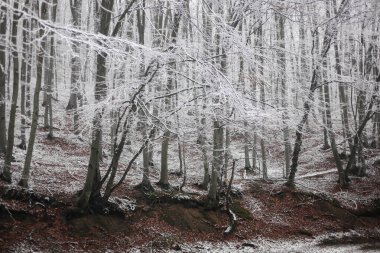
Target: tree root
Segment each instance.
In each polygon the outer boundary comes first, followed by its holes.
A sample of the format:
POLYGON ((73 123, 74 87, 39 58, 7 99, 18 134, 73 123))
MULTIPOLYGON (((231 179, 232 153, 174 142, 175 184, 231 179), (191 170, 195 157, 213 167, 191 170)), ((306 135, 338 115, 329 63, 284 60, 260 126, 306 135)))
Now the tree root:
POLYGON ((236 229, 237 223, 237 218, 235 214, 231 209, 230 207, 231 203, 231 198, 230 196, 232 184, 234 176, 235 166, 235 160, 233 160, 233 162, 231 176, 227 190, 226 202, 226 206, 229 218, 229 225, 225 231, 224 230, 224 234, 225 236, 230 234, 236 229))
POLYGON ((51 205, 60 205, 63 203, 59 203, 52 197, 46 196, 24 188, 19 187, 5 186, 0 186, 0 196, 5 199, 12 199, 30 203, 30 204, 39 203, 43 204, 44 205, 48 204, 51 205))
POLYGON ((229 225, 225 231, 224 230, 224 235, 228 235, 232 233, 236 228, 237 224, 237 218, 234 212, 230 209, 226 210, 228 211, 229 219, 229 225))
POLYGON ((7 216, 13 221, 15 222, 16 221, 11 212, 5 205, 0 203, 0 217, 8 218, 7 217, 7 216))

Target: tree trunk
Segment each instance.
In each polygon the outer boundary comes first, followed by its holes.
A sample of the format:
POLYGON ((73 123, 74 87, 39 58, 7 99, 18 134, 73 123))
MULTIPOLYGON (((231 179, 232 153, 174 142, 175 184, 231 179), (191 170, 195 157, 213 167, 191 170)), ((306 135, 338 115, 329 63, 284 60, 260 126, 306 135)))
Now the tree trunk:
MULTIPOLYGON (((264 123, 261 129, 261 133, 262 135, 260 140, 261 154, 262 164, 262 168, 263 178, 266 179, 268 178, 267 169, 267 165, 266 148, 264 136, 265 136, 265 129, 264 125, 266 125, 264 123)), ((262 110, 265 111, 265 88, 263 84, 260 87, 260 101, 262 105, 262 110)), ((263 57, 260 57, 260 60, 262 65, 260 66, 259 67, 259 71, 262 77, 263 75, 263 69, 264 61, 263 57)), ((262 40, 262 32, 261 30, 260 35, 261 36, 260 40, 262 40)))
MULTIPOLYGON (((77 202, 77 206, 83 209, 88 209, 91 201, 92 200, 100 196, 100 180, 99 161, 102 154, 101 148, 102 142, 102 109, 96 109, 93 121, 91 150, 85 185, 83 190, 77 202)), ((95 101, 98 103, 104 100, 107 94, 107 90, 106 75, 107 71, 106 66, 106 61, 107 55, 104 51, 97 54, 95 90, 95 101)), ((99 32, 103 35, 108 35, 111 19, 112 10, 114 5, 114 0, 102 0, 100 11, 100 23, 99 32)))
MULTIPOLYGON (((324 93, 325 85, 322 80, 317 80, 318 83, 321 83, 321 88, 319 91, 320 112, 322 118, 323 130, 323 143, 322 150, 328 150, 330 147, 328 137, 328 132, 326 126, 326 107, 324 93)), ((315 46, 314 61, 314 65, 317 64, 319 51, 319 37, 318 28, 316 28, 316 32, 314 36, 315 46)), ((321 73, 317 73, 317 78, 321 79, 321 73)), ((314 20, 314 24, 315 26, 317 21, 315 18, 314 20)), ((326 61, 322 62, 325 63, 325 62, 326 61)), ((322 71, 324 70, 319 70, 322 71)))
MULTIPOLYGON (((302 131, 305 124, 308 118, 310 111, 311 106, 310 102, 314 94, 314 92, 318 87, 318 75, 320 71, 320 62, 317 62, 314 68, 309 93, 304 103, 304 112, 303 116, 301 120, 297 126, 296 134, 296 138, 293 152, 292 163, 290 169, 289 177, 286 185, 290 187, 294 187, 294 182, 296 171, 297 171, 299 155, 301 151, 302 141, 302 131)), ((327 59, 325 59, 330 48, 331 44, 335 38, 336 32, 336 19, 340 18, 347 4, 347 0, 343 0, 340 5, 337 15, 328 23, 326 28, 320 60, 323 62, 327 59)))
POLYGON ((158 184, 162 186, 163 188, 167 188, 169 187, 168 176, 168 148, 169 144, 170 132, 169 131, 165 131, 162 142, 161 151, 161 162, 160 179, 158 184))
MULTIPOLYGON (((249 148, 250 144, 249 143, 249 138, 248 125, 247 121, 244 121, 244 164, 245 162, 244 168, 245 170, 249 170, 253 169, 251 167, 249 153, 249 148)), ((239 63, 239 78, 238 82, 244 95, 246 95, 245 80, 244 64, 244 60, 242 56, 240 56, 239 63)), ((239 30, 242 34, 243 27, 242 23, 239 26, 239 30)), ((226 129, 226 139, 229 138, 229 130, 226 129)), ((227 152, 230 156, 230 152, 228 147, 226 146, 227 152)), ((228 163, 225 163, 226 168, 228 167, 228 163)), ((227 181, 227 174, 225 180, 227 181)))
POLYGON ((342 162, 340 159, 339 153, 337 147, 335 137, 335 133, 333 129, 331 113, 331 105, 329 88, 330 87, 326 86, 324 87, 325 91, 325 97, 326 111, 326 115, 327 127, 331 143, 331 147, 335 162, 338 171, 339 183, 342 187, 346 185, 344 169, 343 168, 342 162))
MULTIPOLYGON (((70 96, 68 104, 66 107, 66 110, 72 110, 73 114, 74 134, 79 134, 79 121, 78 100, 79 86, 81 67, 80 52, 79 43, 75 41, 72 44, 73 55, 71 59, 71 77, 70 96)), ((77 0, 73 0, 75 1, 70 1, 71 6, 71 11, 73 22, 74 27, 81 27, 81 1, 77 0)))
MULTIPOLYGON (((26 116, 30 121, 31 117, 31 94, 30 90, 31 82, 29 78, 28 86, 27 84, 26 88, 26 92, 25 105, 25 112, 26 116)), ((27 75, 31 78, 32 72, 32 68, 30 63, 27 67, 27 72, 31 74, 27 75)), ((29 53, 29 55, 32 55, 32 48, 30 48, 29 53)), ((32 30, 32 27, 31 28, 32 30)))
MULTIPOLYGON (((366 114, 358 128, 356 133, 353 137, 353 144, 351 149, 350 150, 350 154, 347 165, 346 166, 345 173, 346 183, 348 180, 348 172, 351 171, 353 164, 354 166, 356 153, 359 147, 361 140, 362 135, 368 121, 374 116, 373 110, 374 102, 375 104, 376 95, 373 95, 370 101, 366 114)), ((380 74, 379 74, 376 80, 377 83, 380 83, 380 74)))
MULTIPOLYGON (((224 181, 227 185, 227 170, 229 162, 229 160, 231 156, 230 145, 231 145, 230 130, 228 126, 226 126, 225 129, 225 148, 224 161, 223 170, 222 174, 223 174, 224 181)), ((248 163, 249 161, 249 156, 248 158, 248 163)))
POLYGON ((13 152, 14 140, 14 135, 16 114, 17 102, 18 98, 19 82, 19 59, 17 45, 17 38, 18 22, 21 14, 17 11, 19 7, 19 0, 15 0, 13 5, 14 11, 12 25, 12 48, 13 70, 13 84, 12 101, 9 119, 8 132, 7 146, 6 155, 4 161, 4 168, 2 173, 0 176, 3 180, 10 183, 11 181, 11 165, 13 152))
MULTIPOLYGON (((337 147, 335 137, 335 133, 333 129, 331 111, 330 90, 328 85, 323 85, 324 95, 325 101, 325 107, 326 121, 327 125, 324 129, 328 130, 329 138, 330 136, 331 147, 334 158, 338 172, 339 183, 342 187, 346 185, 344 171, 342 163, 340 159, 339 153, 337 147)), ((323 76, 326 81, 327 79, 327 72, 326 74, 327 66, 327 61, 326 59, 323 63, 323 76)), ((330 16, 330 7, 328 2, 326 2, 326 16, 329 20, 330 16)), ((335 53, 337 52, 335 48, 335 53)))
POLYGON ((324 84, 322 84, 322 88, 320 90, 320 102, 322 119, 323 127, 323 143, 322 150, 326 150, 330 149, 330 147, 328 137, 328 131, 326 127, 327 123, 326 117, 327 111, 325 102, 326 98, 325 97, 324 90, 326 89, 326 85, 324 84))
POLYGON ((290 136, 288 122, 289 118, 288 113, 288 94, 286 84, 286 68, 285 45, 285 18, 281 15, 276 15, 278 22, 278 33, 277 35, 279 43, 279 47, 282 49, 278 53, 278 63, 280 71, 282 104, 283 116, 282 114, 283 122, 284 145, 285 163, 285 177, 288 177, 290 170, 290 152, 291 154, 290 136))
POLYGON ((218 196, 217 191, 218 187, 218 183, 221 173, 224 161, 223 160, 224 155, 223 144, 223 139, 224 131, 220 121, 214 120, 213 127, 214 125, 213 136, 213 141, 214 139, 213 148, 213 155, 212 170, 210 186, 208 194, 208 199, 211 207, 218 205, 218 196))
POLYGON ((258 138, 257 133, 258 132, 254 131, 253 143, 252 152, 252 166, 253 170, 256 170, 258 168, 257 163, 257 140, 258 138))
MULTIPOLYGON (((51 34, 50 43, 50 48, 48 69, 47 82, 47 99, 46 104, 47 112, 49 120, 48 124, 49 132, 47 137, 49 138, 53 138, 54 137, 53 130, 53 113, 52 98, 52 94, 53 90, 52 90, 54 79, 54 72, 55 50, 55 43, 54 34, 51 34)), ((51 13, 51 20, 54 24, 56 22, 57 8, 57 0, 52 0, 51 13)))
MULTIPOLYGON (((357 102, 358 114, 359 118, 358 122, 359 126, 363 121, 365 116, 366 108, 366 91, 362 90, 359 90, 359 93, 357 97, 357 102)), ((362 138, 362 142, 365 147, 368 147, 368 140, 367 136, 366 129, 363 130, 362 138)))
MULTIPOLYGON (((365 117, 366 106, 367 104, 367 94, 365 90, 360 88, 358 93, 357 100, 357 109, 359 118, 358 123, 359 126, 363 121, 365 117)), ((364 35, 362 30, 361 37, 361 42, 359 50, 358 60, 359 64, 359 72, 361 75, 363 79, 365 79, 367 74, 365 70, 365 66, 363 66, 367 63, 364 61, 364 57, 367 58, 367 56, 365 53, 365 49, 366 43, 365 45, 364 35)), ((366 129, 363 129, 362 138, 361 136, 361 141, 365 147, 368 147, 368 140, 367 136, 366 129)), ((364 24, 363 22, 362 28, 363 30, 364 29, 364 24)))
MULTIPOLYGON (((256 125, 254 125, 253 128, 253 135, 252 154, 252 170, 256 170, 258 168, 257 163, 257 140, 258 138, 256 129, 256 125)), ((256 80, 254 71, 252 67, 250 67, 249 72, 250 70, 250 75, 252 86, 252 95, 253 105, 256 109, 257 107, 257 80, 256 80)))
MULTIPOLYGON (((32 121, 30 133, 29 138, 27 151, 21 178, 18 184, 23 187, 28 188, 30 172, 32 157, 38 124, 39 110, 39 97, 41 88, 42 78, 42 71, 44 59, 44 54, 46 51, 46 38, 43 38, 44 30, 40 26, 39 32, 39 36, 41 39, 40 47, 38 51, 37 58, 37 77, 34 94, 33 101, 33 108, 32 121)), ((48 12, 48 7, 46 3, 41 4, 41 17, 43 20, 47 20, 48 12)))
MULTIPOLYGON (((32 47, 28 43, 31 39, 31 23, 29 19, 24 19, 23 22, 23 54, 21 68, 21 126, 21 137, 20 135, 21 143, 17 146, 26 151, 26 133, 25 135, 26 127, 26 88, 30 86, 31 72, 31 57, 32 51, 31 53, 32 47)), ((26 9, 31 8, 27 4, 26 9)))
MULTIPOLYGON (((343 127, 343 136, 345 140, 347 140, 349 148, 351 148, 352 144, 351 139, 351 135, 349 127, 349 123, 348 104, 348 99, 346 93, 346 88, 344 84, 343 83, 339 83, 339 98, 341 110, 342 123, 343 127)), ((340 64, 340 60, 338 48, 338 46, 335 42, 334 47, 335 51, 336 67, 338 78, 339 79, 342 73, 340 64)))
POLYGON ((205 112, 207 108, 207 103, 206 88, 201 89, 203 93, 202 104, 202 109, 200 122, 201 126, 198 130, 198 142, 200 146, 202 154, 203 168, 203 177, 202 188, 206 190, 207 190, 210 180, 209 164, 206 143, 207 143, 206 130, 206 119, 205 112))
POLYGON ((378 103, 377 106, 376 120, 375 122, 377 130, 377 135, 374 137, 376 141, 376 146, 374 146, 378 149, 380 149, 380 103, 378 103))
MULTIPOLYGON (((0 154, 6 154, 6 141, 7 143, 6 136, 6 75, 5 68, 0 67, 0 154)), ((0 19, 0 36, 5 38, 7 31, 7 11, 5 6, 1 6, 0 19)), ((6 66, 5 44, 0 43, 0 66, 6 66)), ((8 0, 4 0, 6 4, 8 0)))
POLYGON ((252 170, 251 163, 250 165, 249 148, 249 134, 246 128, 248 127, 248 125, 246 121, 244 123, 245 130, 244 135, 244 158, 245 164, 244 168, 247 170, 252 170))
MULTIPOLYGON (((262 162, 262 167, 263 177, 264 179, 268 179, 267 168, 266 152, 265 141, 263 137, 262 136, 260 143, 261 148, 262 162)), ((262 130, 264 130, 263 128, 262 130)))
POLYGON ((97 111, 93 120, 92 138, 90 156, 85 185, 77 201, 77 206, 83 209, 88 209, 90 202, 93 198, 99 197, 100 196, 93 191, 100 180, 99 179, 99 152, 101 129, 101 119, 102 115, 100 111, 97 111))
POLYGON ((207 190, 210 180, 209 163, 208 159, 207 150, 205 146, 203 144, 203 147, 201 147, 202 151, 203 170, 203 178, 202 187, 203 189, 207 190))
POLYGON ((153 191, 154 189, 151 183, 150 178, 150 164, 149 149, 149 145, 148 145, 144 148, 143 153, 143 177, 141 185, 143 190, 146 191, 153 191))
POLYGON ((127 137, 130 132, 132 121, 127 114, 127 118, 125 120, 123 128, 122 135, 121 139, 118 145, 115 142, 114 147, 114 151, 112 159, 110 166, 111 172, 110 177, 107 183, 105 191, 103 198, 104 200, 108 200, 112 192, 113 185, 117 170, 119 162, 124 146, 126 142, 127 137))
MULTIPOLYGON (((166 188, 169 186, 168 177, 168 153, 170 134, 170 130, 165 130, 162 142, 161 161, 161 166, 160 179, 158 184, 166 188)), ((171 30, 171 36, 170 34, 171 44, 173 48, 176 43, 180 22, 181 14, 177 8, 175 11, 173 22, 173 26, 171 30)), ((174 74, 173 69, 176 69, 176 63, 169 63, 168 71, 168 79, 166 88, 167 94, 170 94, 174 87, 175 80, 173 76, 174 74)), ((172 105, 171 99, 168 95, 165 99, 165 110, 168 111, 171 109, 172 105)), ((171 125, 171 122, 168 120, 167 125, 168 129, 171 125)), ((173 50, 175 49, 170 49, 173 50)))
MULTIPOLYGON (((345 85, 341 82, 338 84, 339 98, 340 106, 343 129, 343 138, 348 141, 349 149, 351 149, 352 143, 351 139, 352 140, 350 131, 349 126, 348 102, 348 99, 346 93, 347 90, 345 85)), ((335 66, 338 77, 338 81, 339 80, 341 79, 342 71, 340 56, 338 43, 334 43, 335 59, 335 66)), ((337 12, 336 0, 333 0, 333 4, 334 16, 335 14, 336 16, 337 12)), ((345 153, 345 149, 343 152, 345 153)))
MULTIPOLYGON (((143 152, 143 176, 141 184, 142 189, 149 192, 154 190, 150 180, 150 169, 153 164, 152 162, 153 148, 151 141, 144 147, 143 152)), ((145 43, 145 30, 146 14, 144 9, 142 9, 137 11, 137 23, 139 43, 143 46, 145 43)), ((149 133, 148 132, 148 126, 147 122, 144 122, 145 118, 145 114, 141 114, 141 123, 143 126, 143 131, 144 138, 148 138, 149 133)), ((143 76, 145 68, 144 57, 145 56, 141 55, 140 76, 143 76)), ((145 0, 142 0, 142 8, 145 8, 145 0)))

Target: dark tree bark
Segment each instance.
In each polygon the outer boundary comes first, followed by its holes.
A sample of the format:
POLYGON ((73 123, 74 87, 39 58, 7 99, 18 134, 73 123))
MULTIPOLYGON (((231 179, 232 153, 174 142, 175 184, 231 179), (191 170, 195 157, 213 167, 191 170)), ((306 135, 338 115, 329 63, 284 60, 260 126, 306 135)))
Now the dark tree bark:
MULTIPOLYGON (((303 128, 308 118, 310 111, 312 98, 316 89, 318 88, 318 76, 320 72, 320 67, 321 63, 316 63, 313 73, 310 87, 308 96, 304 103, 304 112, 303 116, 301 120, 297 126, 296 134, 296 138, 293 153, 292 162, 288 179, 286 185, 290 187, 294 187, 295 175, 297 171, 299 155, 301 151, 302 143, 303 128)), ((347 0, 343 0, 340 5, 338 12, 334 19, 331 19, 326 28, 323 44, 321 55, 320 57, 321 61, 326 60, 326 56, 330 48, 332 42, 335 38, 336 34, 336 23, 345 9, 347 4, 347 0)))
MULTIPOLYGON (((152 163, 150 154, 151 152, 152 145, 150 142, 143 148, 143 176, 141 184, 141 188, 146 192, 150 192, 154 190, 150 180, 150 170, 152 163)), ((144 45, 145 43, 145 32, 146 14, 144 9, 142 9, 137 11, 137 24, 138 32, 139 44, 144 45)), ((141 123, 143 126, 142 133, 147 140, 149 134, 148 125, 144 113, 140 113, 141 123)), ((143 76, 145 68, 144 57, 142 57, 140 67, 140 75, 143 76)), ((145 8, 145 0, 143 0, 140 7, 145 8)))
POLYGON ((12 101, 9 118, 8 133, 7 146, 6 153, 4 161, 4 168, 2 173, 0 176, 3 180, 10 183, 11 181, 11 165, 13 152, 14 140, 14 136, 16 115, 16 111, 18 98, 19 84, 19 57, 17 47, 17 40, 18 22, 21 16, 18 10, 19 6, 19 2, 20 1, 16 0, 13 7, 14 11, 12 25, 12 46, 13 74, 13 84, 12 101))
MULTIPOLYGON (((327 124, 325 128, 328 132, 331 144, 331 147, 334 158, 338 172, 339 180, 339 184, 343 186, 344 185, 346 184, 345 179, 343 165, 339 155, 335 138, 335 133, 333 129, 332 119, 331 112, 330 89, 328 85, 327 84, 325 84, 323 88, 324 88, 325 108, 326 118, 326 122, 327 124)), ((329 2, 326 2, 326 17, 330 19, 330 7, 329 2)), ((327 75, 326 71, 323 71, 323 76, 326 81, 327 79, 327 75)), ((322 63, 324 64, 323 65, 324 69, 327 69, 327 60, 322 63)))
MULTIPOLYGON (((65 110, 73 110, 73 114, 74 134, 79 134, 79 123, 78 100, 79 86, 81 67, 79 42, 73 42, 72 49, 74 53, 71 59, 71 78, 70 97, 69 102, 65 110)), ((70 0, 70 5, 73 22, 74 27, 80 27, 81 23, 81 1, 77 0, 70 0)))
MULTIPOLYGON (((77 206, 83 209, 88 209, 91 200, 95 199, 100 197, 100 180, 99 161, 102 154, 101 150, 102 130, 102 109, 97 109, 93 120, 92 139, 89 163, 84 188, 77 202, 77 206)), ((99 52, 97 55, 97 63, 95 89, 95 101, 99 102, 103 101, 107 94, 106 71, 107 73, 106 64, 107 52, 99 52)), ((102 0, 100 10, 100 22, 99 33, 103 35, 108 35, 110 26, 111 16, 114 4, 114 0, 102 0)))
MULTIPOLYGON (((360 145, 361 139, 366 125, 369 121, 375 114, 374 110, 373 112, 373 107, 376 102, 378 98, 375 93, 371 98, 367 111, 362 121, 353 137, 353 144, 350 150, 350 154, 348 162, 346 166, 345 173, 345 184, 340 186, 346 187, 348 183, 348 174, 351 170, 355 162, 355 159, 357 151, 361 148, 360 145)), ((377 83, 380 83, 380 74, 379 74, 376 80, 377 83)))
POLYGON ((278 52, 278 62, 280 69, 281 88, 282 104, 283 114, 282 116, 284 125, 283 128, 284 140, 285 172, 285 176, 288 177, 290 171, 291 145, 290 140, 290 136, 288 122, 289 118, 288 113, 288 94, 286 84, 286 68, 285 45, 285 19, 282 15, 278 15, 277 19, 278 25, 278 29, 277 38, 279 41, 279 47, 283 50, 278 52))
MULTIPOLYGON (((28 188, 29 180, 30 176, 31 164, 35 141, 38 124, 39 112, 39 97, 41 89, 42 79, 42 70, 44 62, 44 54, 46 50, 46 38, 43 38, 44 32, 43 27, 40 27, 39 32, 39 36, 41 39, 40 47, 37 54, 37 78, 34 92, 33 103, 33 108, 32 121, 27 150, 27 154, 26 155, 23 169, 21 178, 18 184, 23 187, 28 188)), ((41 6, 41 19, 47 20, 48 16, 48 5, 44 2, 41 6)))
MULTIPOLYGON (((95 112, 95 115, 93 120, 92 137, 90 156, 86 179, 84 187, 76 203, 77 206, 85 210, 89 208, 92 201, 100 198, 100 192, 102 185, 105 182, 101 178, 99 167, 99 162, 102 155, 102 120, 103 114, 102 110, 98 108, 95 112)), ((107 52, 99 52, 97 55, 97 63, 95 89, 95 101, 98 103, 104 100, 107 95, 107 89, 106 76, 107 70, 106 66, 107 52)), ((99 32, 103 35, 108 35, 109 33, 112 12, 115 0, 103 0, 100 8, 100 21, 99 32)), ((119 18, 114 29, 111 34, 111 36, 116 36, 121 26, 119 24, 125 17, 135 0, 133 0, 128 4, 127 8, 119 18)))
MULTIPOLYGON (((45 111, 45 118, 48 118, 45 122, 45 126, 49 129, 48 137, 50 139, 54 137, 53 132, 53 112, 52 97, 54 76, 55 46, 55 42, 54 35, 52 32, 50 35, 50 51, 48 56, 48 60, 46 62, 47 69, 45 69, 45 75, 46 81, 45 79, 46 88, 45 86, 46 91, 45 92, 46 96, 45 111)), ((52 3, 51 10, 51 20, 53 23, 56 22, 57 8, 57 0, 52 0, 51 5, 52 3)))
MULTIPOLYGON (((30 86, 31 72, 31 59, 32 51, 31 53, 32 48, 28 42, 31 41, 31 20, 26 17, 23 21, 23 54, 21 66, 21 130, 21 143, 17 146, 26 151, 26 136, 25 132, 26 128, 26 88, 30 86)), ((31 7, 28 3, 25 7, 26 11, 31 7)))
MULTIPOLYGON (((170 131, 166 130, 163 136, 162 145, 161 160, 161 164, 160 179, 158 184, 165 188, 169 187, 168 174, 168 153, 169 145, 170 131)), ((173 24, 170 37, 171 42, 170 47, 169 45, 170 50, 174 50, 174 47, 176 43, 178 34, 179 26, 181 18, 181 12, 176 8, 173 19, 173 24)), ((168 69, 168 78, 167 85, 166 89, 168 94, 174 89, 175 80, 173 76, 174 75, 173 71, 176 67, 175 63, 170 63, 168 69)), ((172 105, 171 99, 168 95, 165 99, 165 110, 170 110, 172 105)), ((170 122, 168 122, 168 126, 170 127, 170 122)))
MULTIPOLYGON (((0 68, 0 154, 5 154, 6 150, 6 141, 7 143, 6 136, 6 83, 7 77, 5 70, 6 61, 5 48, 6 50, 5 44, 0 44, 0 66, 5 66, 0 68)), ((1 6, 0 19, 0 36, 5 38, 7 30, 7 10, 5 6, 1 6)), ((6 4, 8 0, 4 0, 6 4)))

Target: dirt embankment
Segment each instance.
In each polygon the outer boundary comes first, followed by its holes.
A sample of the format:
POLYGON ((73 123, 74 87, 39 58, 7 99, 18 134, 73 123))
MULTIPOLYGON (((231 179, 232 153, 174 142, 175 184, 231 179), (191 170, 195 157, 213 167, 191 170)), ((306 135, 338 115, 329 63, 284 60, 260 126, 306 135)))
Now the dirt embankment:
POLYGON ((128 211, 123 215, 111 214, 87 214, 67 219, 65 212, 69 209, 72 202, 71 196, 59 196, 60 200, 45 197, 36 193, 30 192, 17 188, 8 189, 5 185, 1 185, 0 226, 0 247, 5 252, 9 251, 22 242, 41 250, 49 250, 53 249, 57 252, 75 251, 75 249, 98 252, 102 252, 108 249, 118 250, 144 245, 161 250, 178 248, 183 243, 190 243, 200 241, 239 241, 257 237, 262 237, 275 240, 280 239, 311 238, 325 233, 365 229, 374 229, 380 227, 380 214, 375 202, 366 206, 360 206, 355 210, 346 209, 335 199, 331 199, 326 196, 302 191, 291 191, 279 185, 275 186, 269 182, 260 181, 252 184, 243 193, 241 198, 235 198, 232 207, 238 218, 238 225, 236 230, 232 235, 226 236, 222 233, 228 225, 228 217, 223 206, 215 210, 210 210, 201 205, 202 196, 178 199, 173 197, 174 193, 146 197, 137 190, 132 189, 126 194, 131 198, 135 199, 133 211, 128 211), (260 209, 254 211, 250 206, 251 199, 260 204, 260 209))

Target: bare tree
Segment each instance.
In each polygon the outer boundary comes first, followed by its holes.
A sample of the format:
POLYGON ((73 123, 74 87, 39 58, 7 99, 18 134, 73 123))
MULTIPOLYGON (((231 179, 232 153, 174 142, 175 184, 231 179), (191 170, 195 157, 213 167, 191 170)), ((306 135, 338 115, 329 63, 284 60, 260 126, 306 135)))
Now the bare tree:
MULTIPOLYGON (((23 187, 28 188, 29 184, 30 173, 31 167, 32 157, 34 149, 34 145, 36 137, 36 133, 38 125, 39 111, 39 97, 41 89, 42 79, 42 71, 44 60, 44 56, 46 49, 46 38, 44 38, 44 28, 40 24, 39 31, 39 36, 41 39, 37 54, 37 78, 34 92, 33 103, 33 109, 32 120, 29 138, 26 157, 25 158, 24 166, 21 178, 18 184, 23 187)), ((48 20, 48 4, 44 2, 41 5, 41 20, 48 20)))
MULTIPOLYGON (((6 77, 5 66, 6 64, 5 43, 0 43, 0 153, 5 155, 6 149, 6 141, 7 143, 6 136, 6 82, 7 78, 6 77)), ((1 6, 0 21, 0 32, 1 40, 5 40, 6 35, 7 31, 7 10, 5 6, 1 6)), ((4 1, 7 3, 7 0, 4 1)))
MULTIPOLYGON (((169 187, 168 174, 168 152, 170 135, 170 131, 168 128, 164 133, 162 143, 161 160, 161 164, 160 179, 158 184, 165 188, 169 187)), ((182 15, 177 6, 174 12, 170 37, 171 42, 169 46, 169 50, 174 50, 174 47, 177 41, 179 26, 182 15)), ((176 67, 175 62, 168 64, 168 79, 166 89, 167 94, 170 94, 174 88, 175 80, 173 74, 173 70, 176 67)), ((165 110, 168 111, 171 109, 172 105, 171 97, 166 95, 165 100, 165 110)), ((168 122, 166 127, 171 128, 171 122, 168 122)))
MULTIPOLYGON (((102 141, 102 128, 103 108, 96 108, 93 120, 91 150, 85 185, 77 201, 77 206, 85 210, 89 208, 91 202, 99 198, 100 198, 100 190, 109 173, 102 180, 101 177, 99 167, 99 160, 102 155, 101 149, 102 141)), ((106 76, 107 70, 106 64, 107 54, 105 51, 97 53, 97 62, 95 89, 95 100, 98 104, 106 98, 107 92, 106 76)), ((114 4, 114 0, 103 0, 99 8, 100 16, 99 33, 106 36, 109 34, 112 12, 114 4)), ((109 170, 112 171, 111 178, 108 183, 105 195, 107 199, 114 188, 112 186, 114 175, 116 172, 117 164, 124 146, 125 137, 129 128, 125 126, 123 132, 122 143, 119 143, 119 148, 115 141, 114 157, 109 170)), ((131 0, 123 13, 119 18, 111 34, 113 37, 117 35, 121 27, 121 22, 125 17, 135 1, 136 0, 131 0)))
MULTIPOLYGON (((74 133, 77 134, 79 133, 79 124, 78 101, 79 85, 81 68, 79 43, 75 41, 72 44, 73 55, 71 61, 71 77, 70 98, 65 110, 73 110, 73 115, 74 133)), ((72 17, 74 27, 80 27, 81 23, 81 7, 82 3, 78 0, 70 0, 70 6, 72 17)))
POLYGON ((12 48, 13 70, 13 81, 12 102, 10 112, 8 130, 8 134, 6 155, 4 161, 4 168, 2 173, 0 176, 4 181, 11 182, 11 164, 13 157, 14 136, 16 116, 16 112, 18 96, 19 84, 19 58, 17 46, 17 39, 18 23, 22 15, 18 12, 19 6, 19 0, 14 1, 13 10, 12 33, 12 48))
MULTIPOLYGON (((341 18, 342 13, 345 11, 347 4, 347 0, 343 0, 340 5, 337 14, 333 19, 329 20, 325 32, 322 49, 319 60, 316 64, 314 68, 310 88, 309 93, 304 103, 304 112, 303 116, 301 120, 297 126, 296 134, 296 138, 293 152, 292 161, 290 172, 287 183, 288 186, 293 187, 294 185, 294 180, 298 165, 299 154, 300 154, 302 143, 302 133, 304 125, 308 118, 310 111, 311 105, 310 103, 314 94, 315 90, 318 89, 318 83, 320 72, 321 62, 325 61, 329 50, 334 39, 336 35, 336 27, 337 19, 341 18)), ((339 176, 340 184, 345 184, 345 180, 344 171, 339 171, 339 176)))
MULTIPOLYGON (((22 34, 23 38, 23 48, 21 68, 21 124, 20 128, 21 132, 21 137, 20 135, 21 143, 17 146, 26 151, 26 116, 27 118, 26 111, 26 95, 27 97, 26 91, 28 87, 29 89, 31 78, 31 67, 32 63, 31 60, 33 47, 27 41, 31 41, 32 35, 31 30, 32 21, 28 18, 24 18, 23 23, 23 30, 22 34)), ((25 4, 24 9, 28 13, 33 5, 25 4)))

